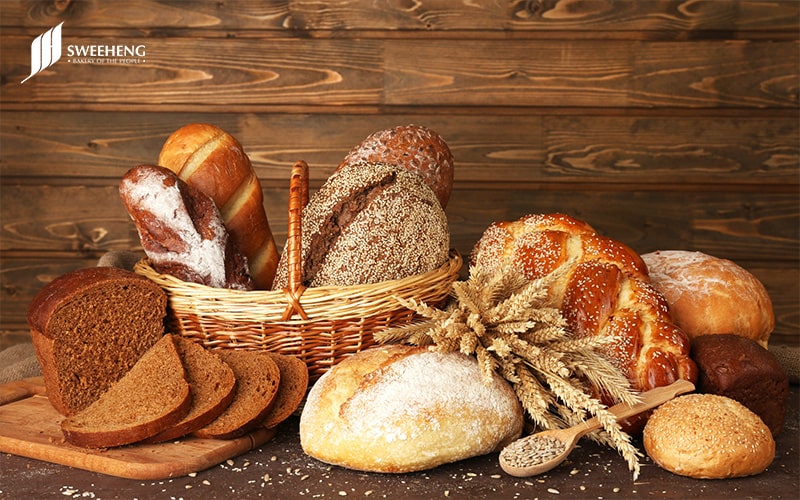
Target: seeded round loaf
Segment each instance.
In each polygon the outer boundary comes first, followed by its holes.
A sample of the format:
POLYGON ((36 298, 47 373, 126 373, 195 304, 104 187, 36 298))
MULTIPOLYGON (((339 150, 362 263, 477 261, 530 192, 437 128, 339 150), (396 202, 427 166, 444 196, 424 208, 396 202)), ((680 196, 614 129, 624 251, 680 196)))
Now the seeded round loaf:
POLYGON ((769 429, 759 417, 735 400, 722 396, 710 394, 691 394, 676 398, 662 405, 653 412, 644 429, 643 440, 644 447, 651 459, 663 468, 676 474, 703 479, 715 479, 739 477, 757 474, 766 469, 775 457, 775 442, 769 429))
POLYGON ((442 137, 432 130, 423 126, 410 124, 377 131, 370 135, 348 153, 339 168, 351 163, 368 162, 383 162, 397 165, 419 174, 434 191, 442 206, 446 208, 451 193, 454 175, 454 158, 448 146, 442 137))
MULTIPOLYGON (((356 163, 345 166, 333 174, 311 198, 303 213, 302 222, 302 268, 303 283, 307 286, 342 286, 374 283, 408 277, 436 269, 447 261, 449 253, 449 229, 445 213, 431 188, 416 174, 398 166, 381 163, 356 163)), ((288 276, 288 254, 284 249, 273 286, 277 290, 287 286, 288 276)))

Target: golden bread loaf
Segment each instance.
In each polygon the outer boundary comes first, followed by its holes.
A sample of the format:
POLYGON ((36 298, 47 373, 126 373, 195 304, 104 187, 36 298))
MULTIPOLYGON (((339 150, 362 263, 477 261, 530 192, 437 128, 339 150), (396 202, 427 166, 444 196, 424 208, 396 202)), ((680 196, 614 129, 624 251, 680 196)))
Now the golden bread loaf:
POLYGON ((775 442, 769 429, 759 417, 735 400, 722 396, 710 394, 690 394, 674 399, 654 410, 643 431, 643 445, 651 459, 663 468, 677 474, 700 479, 716 479, 738 477, 758 474, 767 468, 775 457, 775 442))
POLYGON ((521 434, 523 423, 521 406, 511 387, 499 375, 486 383, 475 359, 457 352, 439 353, 422 348, 398 345, 386 345, 369 349, 346 358, 321 377, 310 391, 300 419, 300 435, 302 448, 308 455, 324 462, 362 471, 398 473, 422 470, 499 450, 521 434))
POLYGON ((665 250, 645 254, 641 257, 647 265, 652 285, 663 294, 669 305, 671 314, 675 322, 690 338, 711 334, 734 334, 746 337, 757 342, 766 348, 775 324, 774 312, 770 298, 763 284, 748 271, 730 260, 719 258, 699 252, 676 250, 665 250))

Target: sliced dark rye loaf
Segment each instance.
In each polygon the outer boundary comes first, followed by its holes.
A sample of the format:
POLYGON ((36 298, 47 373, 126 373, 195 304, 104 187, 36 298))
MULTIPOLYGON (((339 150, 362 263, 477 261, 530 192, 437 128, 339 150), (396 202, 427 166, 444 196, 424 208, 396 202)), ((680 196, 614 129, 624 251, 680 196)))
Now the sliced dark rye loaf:
POLYGON ((152 348, 148 350, 132 368, 93 403, 83 410, 61 422, 61 428, 67 442, 79 446, 93 448, 107 448, 133 443, 148 438, 177 423, 187 414, 191 405, 190 391, 181 359, 172 335, 164 335, 152 348))
POLYGON ((163 336, 167 301, 166 293, 154 282, 129 271, 111 267, 95 267, 78 270, 59 276, 43 287, 30 304, 27 317, 38 360, 41 366, 48 397, 52 405, 62 414, 71 415, 87 407, 132 368, 141 356, 163 336))
POLYGON ((205 348, 198 343, 187 338, 176 335, 175 339, 187 376, 190 387, 192 403, 191 409, 185 417, 175 425, 146 440, 148 442, 162 442, 182 437, 207 425, 219 416, 231 403, 235 394, 236 380, 233 370, 214 352, 205 348))
POLYGON ((194 432, 193 435, 204 438, 229 439, 243 435, 259 426, 271 408, 277 394, 280 383, 280 371, 275 361, 267 353, 237 349, 228 350, 222 349, 214 351, 231 367, 237 380, 236 389, 233 401, 223 413, 208 425, 194 432))
POLYGON ((301 404, 305 397, 309 381, 308 367, 303 361, 296 357, 274 353, 268 353, 276 363, 280 371, 280 382, 277 395, 270 411, 261 425, 270 428, 275 427, 289 417, 301 404))

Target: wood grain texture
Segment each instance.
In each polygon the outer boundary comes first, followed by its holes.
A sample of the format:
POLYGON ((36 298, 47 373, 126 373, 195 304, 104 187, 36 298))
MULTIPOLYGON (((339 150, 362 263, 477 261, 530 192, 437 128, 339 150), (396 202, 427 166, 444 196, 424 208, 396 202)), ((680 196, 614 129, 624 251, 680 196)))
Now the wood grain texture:
POLYGON ((94 263, 106 250, 138 248, 138 235, 118 199, 117 184, 124 171, 138 164, 155 162, 166 136, 188 122, 211 122, 240 139, 261 178, 269 220, 281 248, 285 237, 288 170, 300 158, 310 164, 312 189, 319 187, 351 148, 375 130, 411 123, 426 125, 444 136, 456 158, 455 187, 447 210, 454 246, 466 255, 490 222, 515 219, 526 213, 561 211, 587 220, 600 231, 645 252, 658 249, 698 250, 734 260, 752 271, 768 287, 778 318, 775 340, 800 345, 800 2, 793 0, 603 0, 419 1, 299 0, 212 2, 196 0, 9 0, 0 8, 0 222, 0 346, 26 337, 25 310, 33 295, 54 276, 94 263), (68 44, 145 44, 147 55, 135 63, 103 64, 69 61, 68 44), (30 46, 35 36, 64 21, 62 59, 22 85, 31 65, 30 46))
POLYGON ((0 27, 45 27, 65 20, 71 25, 82 28, 127 28, 157 30, 178 29, 245 31, 348 31, 353 30, 434 32, 460 30, 531 32, 566 31, 591 35, 620 33, 688 37, 699 32, 714 32, 730 36, 738 32, 768 31, 773 32, 794 32, 800 11, 796 2, 765 0, 600 0, 589 2, 574 0, 524 0, 475 2, 442 0, 421 0, 413 2, 366 2, 354 0, 333 0, 322 3, 311 0, 237 0, 235 8, 225 8, 221 3, 192 0, 142 0, 134 4, 123 0, 89 1, 34 0, 5 2, 0 15, 0 27))

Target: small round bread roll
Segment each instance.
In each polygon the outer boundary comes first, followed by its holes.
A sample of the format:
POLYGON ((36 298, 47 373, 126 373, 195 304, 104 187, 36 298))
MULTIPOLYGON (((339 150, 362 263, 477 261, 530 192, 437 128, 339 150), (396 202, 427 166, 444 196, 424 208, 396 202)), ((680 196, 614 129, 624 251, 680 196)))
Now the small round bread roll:
POLYGON ((732 261, 715 257, 699 252, 676 250, 650 252, 641 256, 647 266, 652 284, 666 298, 674 321, 690 338, 710 334, 734 334, 750 338, 766 348, 769 337, 776 325, 771 300, 762 283, 749 272, 732 261))
POLYGON ((300 418, 300 437, 303 450, 310 456, 327 463, 362 471, 393 473, 417 471, 499 450, 519 436, 524 425, 521 405, 509 384, 496 374, 489 384, 484 380, 476 359, 457 352, 441 353, 422 348, 399 345, 386 345, 366 350, 345 359, 323 375, 311 389, 300 418))
POLYGON ((672 400, 658 407, 649 418, 643 433, 644 448, 652 460, 661 467, 676 474, 701 479, 715 479, 739 477, 757 474, 765 470, 773 461, 775 454, 775 442, 769 429, 758 416, 737 401, 723 396, 708 394, 689 394, 672 400))

